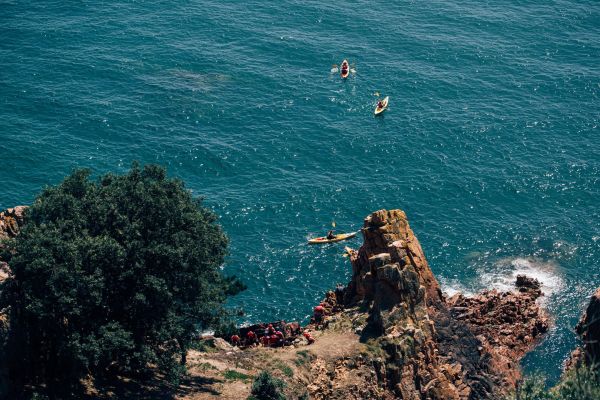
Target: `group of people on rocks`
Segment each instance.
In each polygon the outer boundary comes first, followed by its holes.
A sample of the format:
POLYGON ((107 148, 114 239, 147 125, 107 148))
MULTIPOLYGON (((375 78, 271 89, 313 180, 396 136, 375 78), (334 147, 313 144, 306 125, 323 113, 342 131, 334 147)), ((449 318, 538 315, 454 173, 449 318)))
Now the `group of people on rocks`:
MULTIPOLYGON (((240 347, 264 346, 265 347, 281 347, 293 344, 301 333, 309 345, 315 342, 315 339, 308 328, 301 328, 297 322, 287 323, 285 321, 273 322, 275 323, 259 324, 240 328, 239 333, 234 334, 229 338, 232 345, 240 347)), ((337 312, 343 309, 343 299, 345 292, 345 286, 338 285, 335 291, 331 291, 327 292, 326 297, 321 303, 314 308, 309 327, 316 329, 323 328, 326 324, 326 316, 337 312)))
POLYGON ((279 322, 266 324, 259 324, 247 327, 240 328, 240 332, 231 336, 230 341, 232 345, 240 347, 248 347, 261 345, 265 347, 282 347, 286 345, 291 345, 296 338, 302 331, 298 323, 294 322, 286 324, 283 320, 279 322))

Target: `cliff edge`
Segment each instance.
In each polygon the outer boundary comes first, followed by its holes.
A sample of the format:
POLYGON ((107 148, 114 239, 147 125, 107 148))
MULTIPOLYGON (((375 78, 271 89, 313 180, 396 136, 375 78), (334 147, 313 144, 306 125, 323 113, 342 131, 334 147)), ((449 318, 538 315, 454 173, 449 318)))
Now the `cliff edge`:
POLYGON ((502 293, 492 290, 473 297, 458 295, 446 300, 428 264, 419 242, 410 227, 404 211, 399 210, 380 210, 366 217, 363 229, 364 243, 358 251, 349 250, 354 273, 344 298, 348 306, 361 303, 369 315, 361 340, 374 340, 385 352, 385 359, 380 374, 382 384, 401 399, 467 399, 490 398, 513 388, 520 376, 518 362, 548 328, 548 319, 535 301, 541 294, 538 282, 520 276, 517 291, 502 293))
MULTIPOLYGON (((294 399, 308 394, 311 399, 363 400, 368 399, 496 399, 513 389, 520 376, 519 361, 548 328, 548 319, 535 300, 541 295, 538 281, 520 276, 513 292, 486 291, 470 298, 460 294, 446 298, 430 268, 420 244, 410 227, 404 211, 398 210, 381 210, 366 216, 362 230, 364 244, 357 250, 346 248, 352 267, 352 278, 346 287, 329 292, 321 304, 324 314, 308 326, 309 335, 286 338, 288 346, 266 347, 252 345, 242 350, 222 340, 213 339, 213 346, 201 340, 195 350, 190 350, 187 363, 189 374, 176 397, 180 399, 240 399, 249 396, 252 378, 265 369, 286 382, 286 398, 294 399)), ((0 212, 0 238, 14 237, 22 223, 23 207, 0 212)), ((89 394, 101 399, 106 397, 91 387, 89 394)))
POLYGON ((598 288, 591 297, 587 307, 580 319, 575 329, 581 340, 582 344, 573 351, 569 360, 567 360, 566 367, 567 370, 582 364, 595 367, 596 369, 600 368, 600 288, 598 288))
POLYGON ((240 352, 237 346, 212 352, 193 353, 189 359, 196 360, 190 369, 192 375, 216 382, 210 386, 215 392, 185 397, 189 399, 212 398, 240 398, 249 394, 251 379, 226 382, 233 369, 241 376, 253 377, 262 369, 287 382, 286 398, 295 399, 306 394, 315 400, 336 399, 344 400, 387 399, 422 400, 427 399, 498 399, 513 389, 520 378, 519 360, 529 351, 548 328, 548 319, 535 300, 542 295, 538 281, 519 276, 513 292, 486 291, 470 298, 460 294, 446 298, 430 268, 420 244, 402 210, 381 210, 366 216, 362 230, 364 242, 358 250, 346 248, 352 265, 352 278, 346 287, 329 292, 319 307, 326 310, 323 317, 315 318, 307 327, 315 342, 298 337, 290 347, 248 347, 240 352), (200 372, 195 365, 204 365, 200 372))

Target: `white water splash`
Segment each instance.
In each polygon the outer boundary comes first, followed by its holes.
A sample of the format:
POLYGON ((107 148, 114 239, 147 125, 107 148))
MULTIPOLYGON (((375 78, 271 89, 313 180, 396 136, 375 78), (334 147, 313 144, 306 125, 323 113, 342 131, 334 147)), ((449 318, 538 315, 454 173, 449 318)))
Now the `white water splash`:
POLYGON ((541 284, 541 289, 546 298, 561 290, 564 285, 563 280, 559 274, 559 269, 556 263, 533 258, 509 258, 500 260, 495 263, 491 271, 487 271, 481 274, 480 280, 483 285, 483 289, 497 289, 501 291, 509 291, 514 290, 517 275, 525 275, 531 278, 537 279, 541 284))

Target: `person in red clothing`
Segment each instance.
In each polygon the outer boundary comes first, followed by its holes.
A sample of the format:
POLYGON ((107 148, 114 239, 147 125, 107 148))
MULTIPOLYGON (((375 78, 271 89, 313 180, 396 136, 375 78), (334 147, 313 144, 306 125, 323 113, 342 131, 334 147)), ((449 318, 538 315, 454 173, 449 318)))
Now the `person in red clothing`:
POLYGON ((256 334, 252 331, 251 330, 247 332, 246 337, 246 345, 249 346, 256 344, 256 334))
POLYGON ((236 334, 235 334, 231 336, 231 342, 233 346, 240 346, 240 337, 236 334))
POLYGON ((305 331, 304 330, 303 335, 306 339, 307 340, 309 345, 314 343, 315 342, 315 338, 311 335, 309 331, 305 331))
POLYGON ((262 339, 262 343, 264 347, 268 347, 269 345, 269 336, 267 335, 263 336, 262 335, 261 341, 262 339))
POLYGON ((313 318, 314 318, 315 323, 319 324, 322 323, 325 311, 325 309, 322 304, 320 304, 314 308, 313 318))

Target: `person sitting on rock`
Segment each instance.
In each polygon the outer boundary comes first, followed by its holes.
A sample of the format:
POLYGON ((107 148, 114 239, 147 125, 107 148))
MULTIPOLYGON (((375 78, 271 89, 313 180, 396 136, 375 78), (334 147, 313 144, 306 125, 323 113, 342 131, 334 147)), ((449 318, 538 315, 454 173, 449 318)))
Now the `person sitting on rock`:
POLYGON ((330 230, 327 235, 327 239, 330 240, 332 240, 336 238, 336 235, 335 235, 333 230, 330 230))
POLYGON ((240 346, 240 337, 236 334, 235 334, 231 336, 231 342, 233 346, 240 346))

